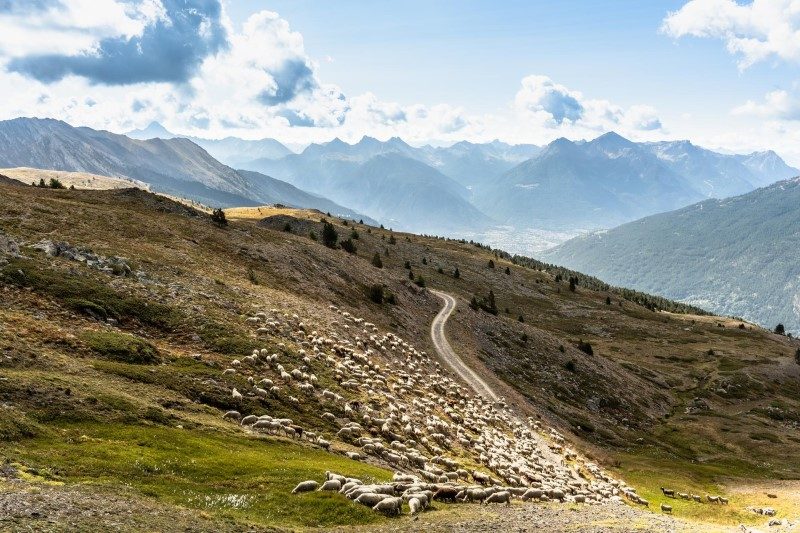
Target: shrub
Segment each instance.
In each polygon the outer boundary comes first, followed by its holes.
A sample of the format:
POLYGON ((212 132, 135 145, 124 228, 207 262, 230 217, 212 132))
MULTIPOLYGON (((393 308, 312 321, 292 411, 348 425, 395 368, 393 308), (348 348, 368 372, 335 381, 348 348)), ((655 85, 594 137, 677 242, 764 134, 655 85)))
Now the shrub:
POLYGON ((444 271, 442 267, 439 267, 437 270, 438 273, 440 274, 444 274, 444 271))
POLYGON ((336 230, 332 224, 326 221, 323 225, 322 236, 322 241, 325 246, 331 248, 335 248, 338 241, 338 234, 336 230))
POLYGON ((404 266, 404 268, 410 270, 411 268, 411 266, 410 261, 405 261, 404 266))
POLYGON ((61 181, 56 178, 51 178, 49 183, 49 187, 52 189, 66 189, 66 188, 61 181))
POLYGON ((409 279, 413 281, 415 278, 413 271, 409 270, 409 279))
POLYGON ((351 232, 350 238, 353 240, 358 240, 359 238, 359 234, 358 232, 354 227, 351 232))
POLYGON ((384 294, 382 285, 378 284, 374 284, 369 287, 368 293, 370 300, 378 304, 382 304, 384 300, 384 294))
POLYGON ((572 293, 576 291, 577 282, 577 278, 573 277, 569 277, 569 289, 572 293))
POLYGON ((309 232, 309 238, 313 241, 317 241, 318 239, 318 238, 315 232, 313 230, 309 232))
POLYGON ((795 360, 798 365, 800 365, 800 348, 797 348, 796 352, 795 353, 795 360))
POLYGON ((519 315, 518 320, 519 322, 524 323, 525 321, 523 315, 519 315))
POLYGON ((611 305, 611 301, 610 297, 607 296, 605 300, 606 305, 611 305))
POLYGON ((390 235, 388 242, 392 245, 396 244, 396 239, 394 235, 392 235, 394 234, 390 235))
POLYGON ((559 347, 558 348, 561 353, 565 353, 565 347, 563 345, 559 345, 559 347))
POLYGON ((374 267, 378 268, 383 268, 383 263, 381 259, 380 254, 376 252, 373 257, 371 262, 374 267))
POLYGON ((488 268, 493 269, 495 268, 495 264, 493 260, 491 258, 488 263, 488 268))
POLYGON ((593 355, 593 349, 590 343, 580 340, 576 346, 578 349, 582 351, 588 355, 593 355))
POLYGON ((93 352, 104 358, 131 364, 155 364, 161 361, 157 349, 151 344, 140 338, 131 335, 112 332, 94 331, 82 334, 81 338, 93 352))
POLYGON ((508 275, 512 274, 511 273, 510 268, 507 266, 505 270, 505 274, 508 275))
POLYGON ((575 360, 570 360, 566 362, 564 366, 566 370, 567 370, 574 373, 577 371, 576 362, 575 360))
POLYGON ((480 309, 486 312, 494 315, 498 315, 498 310, 496 304, 494 292, 490 290, 488 297, 484 298, 475 296, 471 299, 470 306, 474 311, 480 309))
POLYGON ((785 328, 783 324, 781 323, 775 326, 774 333, 781 335, 785 335, 785 328))
POLYGON ((455 279, 459 279, 460 277, 460 272, 458 268, 456 267, 454 271, 453 276, 455 279))
POLYGON ((422 263, 423 265, 427 265, 428 262, 426 257, 423 257, 422 259, 422 263))
POLYGON ((220 227, 227 226, 228 222, 225 213, 221 208, 218 208, 213 210, 211 217, 211 219, 216 225, 220 227))
POLYGON ((247 275, 249 280, 252 284, 257 285, 259 284, 259 281, 254 270, 252 268, 248 268, 247 275))
POLYGON ((342 249, 351 254, 355 254, 357 250, 357 249, 352 239, 348 238, 348 239, 341 241, 340 245, 342 249))
POLYGON ((286 232, 290 232, 292 231, 292 227, 290 223, 288 222, 286 222, 283 228, 283 231, 286 232))
POLYGON ((420 287, 424 287, 426 286, 426 282, 424 278, 420 275, 417 275, 414 281, 415 284, 420 287))
POLYGON ((397 300, 395 295, 391 292, 386 291, 385 296, 385 301, 390 304, 393 305, 397 304, 397 300))

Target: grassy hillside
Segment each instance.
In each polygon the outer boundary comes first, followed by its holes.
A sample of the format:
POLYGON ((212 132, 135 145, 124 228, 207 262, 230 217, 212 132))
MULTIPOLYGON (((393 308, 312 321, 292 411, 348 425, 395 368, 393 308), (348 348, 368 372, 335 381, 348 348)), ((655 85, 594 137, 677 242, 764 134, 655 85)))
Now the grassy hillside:
MULTIPOLYGON (((294 211, 232 212, 228 227, 216 227, 207 215, 142 191, 64 191, 0 185, 0 232, 20 243, 22 257, 5 256, 0 267, 0 358, 1 382, 0 453, 9 460, 2 473, 4 487, 18 491, 29 482, 96 492, 101 499, 129 493, 140 514, 157 505, 152 527, 187 519, 182 508, 200 511, 207 527, 236 530, 251 524, 263 527, 371 523, 381 518, 354 506, 334 508, 330 495, 311 494, 286 502, 282 498, 294 482, 332 469, 379 480, 390 475, 384 464, 366 465, 280 438, 257 438, 220 419, 226 408, 252 409, 235 403, 219 377, 230 358, 279 339, 255 339, 243 320, 255 308, 276 308, 322 328, 337 322, 327 305, 335 304, 431 352, 429 326, 441 303, 421 285, 447 291, 458 298, 458 308, 446 326, 452 346, 521 411, 555 425, 592 456, 624 476, 649 497, 666 481, 678 488, 732 493, 744 479, 797 478, 800 474, 800 366, 794 362, 794 341, 730 319, 652 311, 620 296, 557 280, 548 272, 516 264, 473 244, 403 234, 334 220, 340 239, 352 238, 356 254, 323 246, 321 214, 294 211), (109 272, 63 257, 50 257, 31 247, 42 240, 65 241, 104 257, 123 257, 131 272, 109 272), (487 299, 490 289, 494 293, 498 316, 469 307, 470 299, 487 299), (371 301, 370 288, 378 284, 395 303, 371 301), (383 267, 372 265, 376 253, 383 267)), ((269 399, 269 410, 329 436, 335 432, 319 415, 320 406, 269 399)), ((741 514, 741 506, 760 496, 747 492, 735 497, 737 506, 676 509, 676 513, 728 523, 754 519, 741 514)), ((334 441, 335 452, 348 447, 334 441)))

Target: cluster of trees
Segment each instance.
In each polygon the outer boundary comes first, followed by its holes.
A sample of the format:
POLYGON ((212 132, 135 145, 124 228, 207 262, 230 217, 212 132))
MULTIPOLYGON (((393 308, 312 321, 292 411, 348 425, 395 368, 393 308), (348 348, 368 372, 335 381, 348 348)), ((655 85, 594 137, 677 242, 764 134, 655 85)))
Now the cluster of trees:
POLYGON ((473 296, 470 302, 470 307, 474 310, 481 310, 494 315, 498 315, 498 309, 496 303, 495 296, 492 290, 490 290, 488 296, 485 298, 477 296, 473 296))
POLYGON ((596 278, 562 267, 545 263, 525 256, 515 255, 510 260, 515 264, 546 272, 554 276, 557 282, 567 279, 573 279, 575 284, 594 291, 611 293, 631 302, 635 303, 653 311, 661 310, 681 314, 687 314, 708 315, 712 313, 697 307, 665 298, 629 289, 612 286, 596 278))
MULTIPOLYGON (((32 182, 32 186, 41 188, 60 189, 66 189, 66 187, 59 179, 55 178, 51 178, 47 184, 44 179, 41 177, 38 183, 32 182)), ((74 189, 74 186, 71 186, 70 189, 74 189)))

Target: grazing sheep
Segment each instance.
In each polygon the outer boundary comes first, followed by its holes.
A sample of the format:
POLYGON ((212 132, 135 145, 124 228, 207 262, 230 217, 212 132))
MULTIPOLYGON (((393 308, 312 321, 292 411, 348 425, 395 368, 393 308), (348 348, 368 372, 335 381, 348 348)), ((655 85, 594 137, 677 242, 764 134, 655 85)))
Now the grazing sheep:
POLYGON ((713 495, 707 495, 707 500, 711 503, 719 503, 719 496, 713 495))
POLYGON ((661 490, 664 495, 670 497, 675 498, 675 491, 671 489, 667 489, 663 487, 661 487, 661 490))
POLYGON ((728 499, 721 496, 719 496, 719 502, 723 505, 728 505, 729 501, 728 499))
POLYGON ((234 400, 241 400, 243 397, 243 395, 235 388, 233 388, 231 393, 234 400))
POLYGON ((366 492, 357 496, 354 501, 358 503, 372 508, 383 500, 392 497, 387 495, 370 492, 366 492))
POLYGON ((701 496, 692 494, 691 496, 692 500, 698 503, 702 503, 702 499, 701 496))
POLYGON ((409 511, 411 515, 417 514, 422 508, 422 504, 419 499, 415 497, 408 500, 409 511))
POLYGON ((523 501, 527 501, 531 499, 541 499, 543 492, 541 489, 535 488, 531 488, 526 491, 522 496, 523 501))
POLYGON ((672 512, 672 506, 668 505, 664 503, 661 503, 660 509, 661 507, 662 512, 671 514, 672 512))
POLYGON ((342 485, 341 481, 337 479, 330 479, 325 481, 322 486, 317 490, 322 491, 337 491, 337 492, 341 489, 342 485))
POLYGON ((259 419, 256 415, 249 415, 242 418, 240 423, 242 426, 255 424, 259 419))
POLYGON ((292 491, 292 494, 307 492, 315 491, 319 486, 318 482, 312 480, 308 480, 298 484, 292 491))
POLYGON ((508 506, 512 505, 511 504, 511 493, 508 491, 499 491, 492 494, 487 498, 485 499, 484 504, 488 505, 490 503, 504 503, 508 506))
POLYGON ((224 414, 222 418, 225 419, 232 419, 239 420, 241 417, 241 413, 235 410, 229 410, 224 414))
POLYGON ((382 500, 373 506, 373 510, 389 515, 397 515, 401 514, 402 499, 398 497, 391 497, 382 500))

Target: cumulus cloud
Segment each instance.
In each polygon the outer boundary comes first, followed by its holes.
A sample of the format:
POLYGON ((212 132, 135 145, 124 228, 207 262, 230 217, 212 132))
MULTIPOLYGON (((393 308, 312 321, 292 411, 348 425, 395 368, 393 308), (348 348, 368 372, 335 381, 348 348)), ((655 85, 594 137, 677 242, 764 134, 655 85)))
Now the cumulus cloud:
POLYGON ((227 33, 221 22, 222 7, 219 0, 164 0, 159 4, 144 2, 150 10, 140 11, 137 15, 148 19, 140 35, 105 37, 90 48, 72 55, 58 54, 39 54, 13 58, 7 65, 8 70, 26 75, 45 83, 53 83, 69 75, 84 77, 91 82, 112 85, 123 85, 147 82, 185 82, 192 78, 205 58, 227 47, 227 33))
POLYGON ((552 129, 562 130, 566 133, 579 133, 583 131, 606 131, 610 129, 620 129, 624 131, 643 132, 661 130, 662 124, 655 109, 644 105, 633 105, 627 109, 606 100, 586 98, 581 92, 567 88, 542 75, 531 75, 524 78, 514 100, 515 109, 526 117, 529 123, 552 129))
POLYGON ((740 115, 751 115, 770 119, 796 121, 800 119, 800 97, 796 94, 782 89, 769 92, 765 96, 763 102, 757 102, 750 100, 733 110, 733 114, 740 115))
POLYGON ((670 12, 663 22, 662 31, 667 34, 676 38, 691 36, 702 38, 713 38, 723 40, 729 53, 739 57, 740 68, 746 68, 758 62, 774 56, 789 61, 800 61, 800 3, 793 0, 756 0, 749 4, 740 4, 732 0, 691 0, 676 12, 670 12))
POLYGON ((522 87, 518 92, 515 98, 515 103, 517 107, 539 115, 547 114, 554 125, 560 125, 567 121, 575 122, 583 116, 584 108, 579 101, 582 97, 580 93, 572 91, 561 85, 554 83, 548 76, 533 75, 525 77, 522 81, 522 87))

